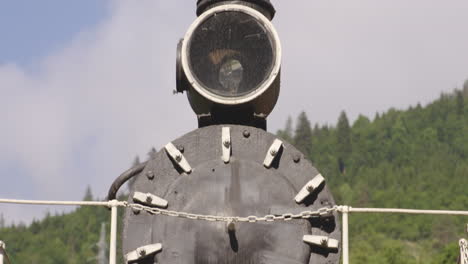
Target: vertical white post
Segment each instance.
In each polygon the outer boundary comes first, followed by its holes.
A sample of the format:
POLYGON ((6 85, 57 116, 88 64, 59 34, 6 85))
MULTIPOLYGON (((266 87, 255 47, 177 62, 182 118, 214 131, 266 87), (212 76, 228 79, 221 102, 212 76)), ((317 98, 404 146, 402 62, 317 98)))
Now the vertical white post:
POLYGON ((4 242, 2 241, 0 241, 0 264, 5 264, 3 263, 7 264, 9 263, 7 257, 5 256, 6 254, 5 249, 6 247, 4 242), (4 260, 7 259, 7 261, 4 260))
POLYGON ((114 203, 111 208, 111 225, 110 242, 109 259, 109 263, 112 264, 116 264, 116 250, 117 230, 117 216, 118 208, 114 203))
POLYGON ((344 206, 342 212, 342 238, 342 247, 343 252, 342 254, 343 260, 343 264, 349 264, 349 242, 348 223, 348 218, 349 208, 348 206, 344 206))

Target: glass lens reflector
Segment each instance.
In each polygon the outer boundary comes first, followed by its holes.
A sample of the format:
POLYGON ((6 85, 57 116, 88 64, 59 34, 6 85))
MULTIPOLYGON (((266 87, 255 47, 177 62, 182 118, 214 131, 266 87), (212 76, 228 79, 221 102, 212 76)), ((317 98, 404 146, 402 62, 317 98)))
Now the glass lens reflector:
POLYGON ((188 47, 189 67, 195 77, 204 88, 217 95, 225 97, 239 97, 255 91, 269 76, 272 70, 275 59, 274 46, 270 33, 262 23, 253 17, 243 12, 225 11, 211 16, 201 23, 194 31, 188 47))

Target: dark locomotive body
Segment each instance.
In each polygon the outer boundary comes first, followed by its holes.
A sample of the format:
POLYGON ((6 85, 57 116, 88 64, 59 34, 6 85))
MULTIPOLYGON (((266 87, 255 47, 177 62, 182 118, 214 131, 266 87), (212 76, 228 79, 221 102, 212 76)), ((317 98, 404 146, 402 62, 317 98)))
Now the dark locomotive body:
POLYGON ((198 0, 198 17, 178 46, 177 65, 177 92, 186 92, 191 105, 199 120, 199 128, 169 143, 148 161, 122 174, 111 187, 109 199, 113 198, 118 189, 126 180, 136 177, 128 201, 132 206, 125 211, 123 241, 123 252, 128 263, 213 264, 304 264, 339 263, 340 233, 335 203, 323 177, 305 156, 293 146, 266 131, 266 118, 273 109, 279 96, 281 53, 280 41, 271 22, 275 11, 269 0, 222 1, 218 0, 198 0))

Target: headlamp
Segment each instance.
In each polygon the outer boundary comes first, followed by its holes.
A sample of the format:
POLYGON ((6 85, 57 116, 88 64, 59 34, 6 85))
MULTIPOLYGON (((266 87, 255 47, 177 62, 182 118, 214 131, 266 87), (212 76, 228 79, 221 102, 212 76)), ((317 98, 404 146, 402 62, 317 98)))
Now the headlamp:
POLYGON ((197 115, 208 115, 213 114, 214 109, 227 108, 234 110, 250 108, 245 114, 259 115, 266 117, 274 107, 279 93, 279 85, 281 54, 281 45, 276 31, 268 18, 258 11, 245 5, 233 4, 224 4, 210 9, 201 14, 190 27, 178 48, 177 71, 177 92, 187 91, 190 103, 197 115))

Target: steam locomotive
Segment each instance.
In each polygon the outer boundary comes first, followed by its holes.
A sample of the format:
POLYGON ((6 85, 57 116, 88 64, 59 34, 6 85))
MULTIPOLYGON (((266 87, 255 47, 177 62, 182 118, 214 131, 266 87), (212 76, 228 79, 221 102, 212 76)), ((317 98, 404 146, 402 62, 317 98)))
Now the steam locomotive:
POLYGON ((128 201, 133 206, 125 211, 123 238, 123 250, 127 263, 214 264, 304 264, 339 263, 340 249, 340 231, 335 203, 324 178, 304 155, 292 145, 267 131, 267 117, 273 109, 279 97, 282 53, 280 39, 271 21, 276 13, 270 0, 197 0, 197 17, 177 46, 176 93, 186 93, 190 104, 198 119, 197 129, 169 143, 149 160, 126 171, 112 184, 108 197, 112 201, 120 187, 130 178, 135 179, 128 201))

